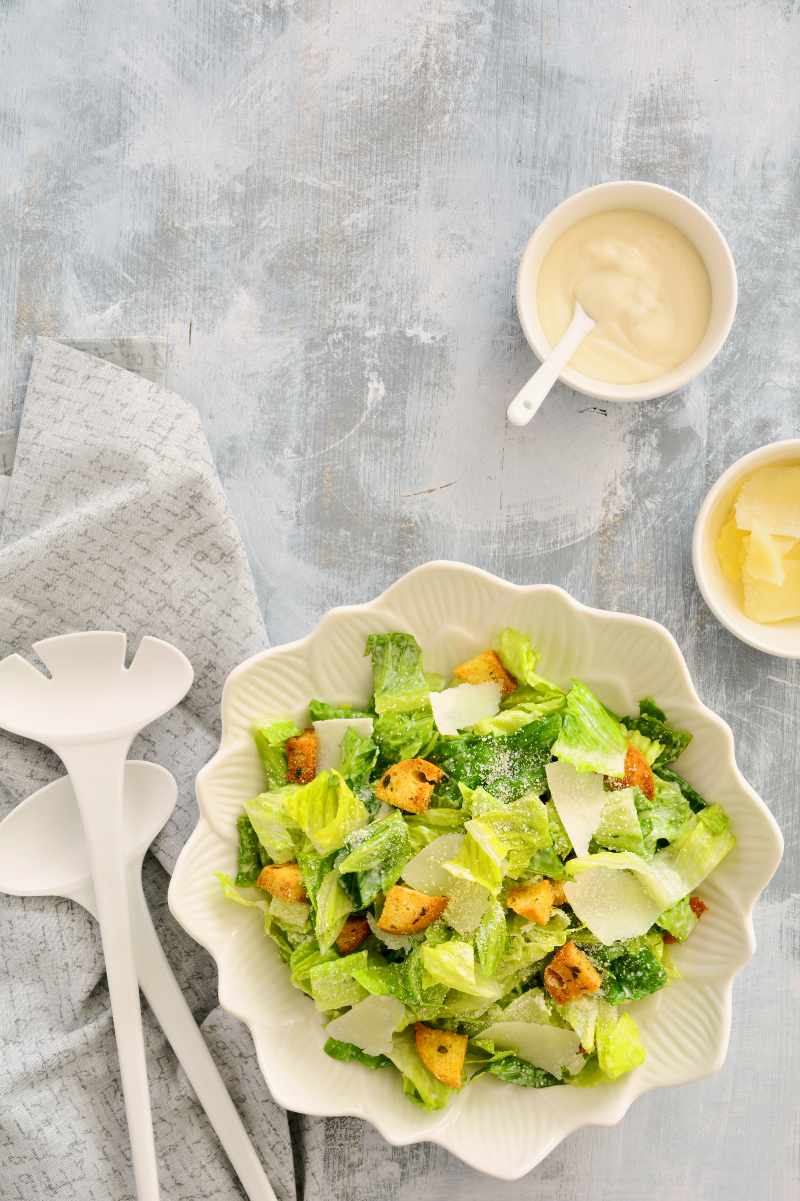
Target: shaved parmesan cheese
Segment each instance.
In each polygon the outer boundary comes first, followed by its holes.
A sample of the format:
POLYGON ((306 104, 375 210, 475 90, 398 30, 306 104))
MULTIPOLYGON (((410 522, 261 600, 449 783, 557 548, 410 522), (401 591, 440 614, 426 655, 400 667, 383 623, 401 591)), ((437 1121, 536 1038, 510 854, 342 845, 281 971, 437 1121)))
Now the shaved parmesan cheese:
POLYGON ((438 692, 429 693, 429 697, 436 725, 440 733, 448 735, 456 735, 459 731, 496 715, 500 708, 501 688, 499 684, 491 682, 476 684, 464 684, 438 692))
POLYGON ((800 617, 800 561, 787 559, 783 561, 784 580, 781 586, 753 578, 748 574, 743 575, 744 597, 744 613, 753 620, 762 623, 777 622, 800 617))
POLYGON ((785 576, 783 557, 794 547, 795 539, 772 535, 760 527, 753 529, 747 541, 746 550, 743 566, 743 574, 755 579, 779 586, 783 584, 785 576))
POLYGON ((735 505, 737 525, 741 529, 753 531, 760 528, 771 534, 800 539, 800 466, 778 465, 765 467, 756 471, 743 485, 735 505))
POLYGON ((451 876, 446 893, 450 899, 443 915, 444 922, 461 935, 467 937, 472 935, 478 927, 491 900, 489 892, 478 883, 451 876))
POLYGON ((591 838, 598 826, 607 797, 602 776, 594 773, 579 773, 571 765, 564 763, 549 763, 546 768, 548 784, 556 811, 569 837, 577 856, 582 858, 587 852, 591 838))
POLYGON ((559 1078, 564 1071, 572 1075, 580 1071, 585 1061, 579 1051, 580 1039, 573 1030, 531 1022, 495 1022, 480 1033, 480 1038, 493 1041, 497 1048, 513 1050, 522 1058, 559 1078))
POLYGON ((448 895, 453 886, 454 878, 444 867, 445 862, 455 857, 461 849, 464 841, 464 834, 449 833, 441 835, 417 853, 402 869, 402 879, 413 888, 430 895, 448 895))
POLYGON ((602 867, 590 867, 580 872, 576 879, 564 884, 564 891, 568 901, 577 917, 602 942, 607 945, 617 941, 641 936, 650 928, 665 906, 654 900, 644 888, 634 874, 628 871, 602 867))
POLYGON ((367 996, 344 1014, 328 1024, 326 1028, 326 1035, 339 1041, 349 1043, 371 1055, 389 1055, 392 1049, 392 1037, 405 1018, 405 1008, 401 1002, 392 996, 367 996))
POLYGON ((719 561, 724 575, 731 583, 739 583, 749 538, 748 534, 737 527, 735 517, 731 516, 723 526, 717 539, 716 548, 719 561))
POLYGON ((341 743, 347 730, 352 728, 361 736, 366 738, 371 737, 373 730, 373 718, 341 718, 327 719, 314 722, 313 726, 319 741, 317 768, 319 772, 338 768, 341 760, 341 743))

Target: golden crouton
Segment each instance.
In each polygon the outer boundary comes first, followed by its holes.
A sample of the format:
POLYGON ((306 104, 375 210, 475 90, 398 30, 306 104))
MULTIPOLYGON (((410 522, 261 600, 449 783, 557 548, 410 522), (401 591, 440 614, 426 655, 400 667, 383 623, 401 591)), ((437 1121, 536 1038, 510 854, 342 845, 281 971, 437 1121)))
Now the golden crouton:
POLYGON ((572 941, 568 941, 556 954, 544 973, 544 987, 557 1003, 562 1004, 575 999, 582 995, 596 993, 601 985, 601 977, 589 958, 572 941))
POLYGON ((319 741, 318 737, 312 726, 300 734, 287 740, 285 745, 287 760, 287 777, 289 782, 302 784, 310 782, 316 776, 319 741))
POLYGON ((257 880, 257 886, 280 900, 290 902, 298 902, 307 900, 307 894, 303 882, 301 871, 297 863, 285 863, 278 865, 267 865, 261 871, 257 880))
POLYGON ((425 1067, 441 1082, 451 1088, 456 1089, 460 1087, 462 1082, 462 1071, 466 1053, 468 1040, 467 1035, 436 1029, 419 1022, 415 1024, 415 1039, 418 1055, 425 1067))
POLYGON ((549 920, 552 912, 554 901, 554 892, 552 883, 547 878, 534 883, 522 884, 511 889, 508 895, 507 904, 512 910, 531 921, 544 926, 549 920))
POLYGON ((644 793, 647 798, 653 800, 655 793, 655 778, 652 770, 646 758, 636 747, 629 745, 626 754, 624 768, 624 776, 620 778, 605 777, 606 787, 611 790, 617 790, 636 786, 644 793))
POLYGON ((388 933, 403 935, 421 932, 433 923, 443 912, 449 900, 446 896, 429 895, 403 885, 394 885, 386 895, 384 906, 378 925, 380 929, 388 933))
POLYGON ((416 813, 424 812, 428 808, 435 785, 444 778, 445 773, 437 766, 423 759, 417 758, 402 761, 389 768, 374 787, 375 796, 381 801, 407 812, 416 813))
POLYGON ((370 934, 370 927, 366 918, 362 916, 350 916, 346 920, 339 935, 335 941, 335 945, 340 954, 346 955, 356 950, 370 934))
POLYGON ((553 907, 559 907, 568 902, 565 894, 563 881, 554 881, 550 881, 553 892, 553 897, 552 901, 553 907))
POLYGON ((454 668, 453 675, 463 683, 476 684, 490 682, 498 683, 501 688, 501 693, 504 697, 515 691, 517 687, 517 681, 504 667, 498 655, 492 650, 488 650, 454 668))

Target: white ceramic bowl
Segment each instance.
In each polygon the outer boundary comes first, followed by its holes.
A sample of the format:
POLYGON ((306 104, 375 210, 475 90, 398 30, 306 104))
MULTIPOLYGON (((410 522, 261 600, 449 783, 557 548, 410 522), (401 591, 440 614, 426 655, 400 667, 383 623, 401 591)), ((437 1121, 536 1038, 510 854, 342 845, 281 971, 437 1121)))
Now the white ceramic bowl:
POLYGON ((759 467, 788 462, 800 463, 800 439, 790 439, 769 444, 744 456, 729 467, 708 492, 696 520, 693 537, 693 565, 697 583, 707 604, 719 621, 743 642, 768 654, 791 659, 800 659, 800 620, 782 622, 772 625, 758 623, 745 616, 741 608, 739 589, 723 575, 716 552, 716 541, 722 526, 729 515, 734 500, 743 481, 759 467))
POLYGON ((572 389, 594 398, 610 401, 643 401, 663 396, 682 388, 707 367, 723 345, 731 328, 737 305, 737 278, 733 257, 724 236, 709 215, 690 199, 666 187, 642 181, 621 181, 596 185, 567 198, 546 216, 531 237, 522 256, 517 279, 517 309, 523 330, 530 345, 540 359, 544 359, 552 348, 540 324, 537 306, 537 282, 542 262, 553 243, 569 228, 579 221, 596 213, 616 209, 638 209, 652 213, 672 223, 688 237, 700 254, 707 268, 712 290, 712 306, 708 328, 699 346, 687 360, 670 371, 651 380, 635 384, 605 383, 567 367, 558 378, 572 389))
POLYGON ((774 819, 737 770, 731 729, 700 702, 677 644, 663 627, 642 618, 586 608, 557 587, 516 586, 469 566, 432 562, 409 573, 371 603, 332 610, 304 640, 262 652, 233 671, 224 688, 220 750, 197 778, 200 821, 178 859, 168 895, 174 917, 217 959, 220 1003, 250 1026, 259 1063, 274 1098, 287 1109, 311 1115, 355 1115, 370 1121, 393 1145, 433 1140, 476 1168, 508 1180, 528 1172, 568 1134, 582 1126, 618 1123, 636 1097, 657 1086, 686 1083, 720 1068, 729 1039, 732 977, 754 954, 752 908, 781 860, 782 840, 774 819), (511 1087, 487 1077, 470 1084, 442 1113, 424 1113, 405 1099, 396 1076, 334 1061, 323 1053, 324 1026, 311 1001, 291 986, 288 973, 262 929, 259 913, 225 902, 211 877, 214 870, 236 870, 236 818, 245 800, 260 790, 263 778, 250 731, 254 718, 302 717, 311 696, 363 704, 371 692, 370 664, 362 652, 369 632, 401 629, 417 635, 430 670, 443 671, 490 644, 501 627, 510 624, 530 633, 542 653, 543 671, 565 683, 574 674, 587 681, 617 711, 632 711, 639 696, 653 695, 677 724, 692 731, 695 738, 682 758, 681 769, 700 790, 728 810, 738 845, 701 891, 710 906, 688 943, 673 949, 683 978, 637 1006, 636 1014, 648 1053, 646 1064, 620 1081, 593 1089, 553 1088, 543 1091, 511 1087))

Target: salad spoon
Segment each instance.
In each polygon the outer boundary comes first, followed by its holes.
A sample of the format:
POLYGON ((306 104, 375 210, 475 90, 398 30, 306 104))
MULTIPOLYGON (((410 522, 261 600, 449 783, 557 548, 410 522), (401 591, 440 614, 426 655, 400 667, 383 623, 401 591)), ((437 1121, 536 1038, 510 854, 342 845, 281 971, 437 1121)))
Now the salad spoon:
POLYGON ((527 425, 548 395, 563 370, 581 343, 594 327, 596 323, 576 300, 574 315, 571 322, 559 341, 529 380, 517 394, 508 407, 507 418, 511 424, 521 427, 527 425))
MULTIPOLYGON (((125 765, 124 838, 134 956, 140 985, 251 1201, 277 1201, 241 1120, 158 939, 143 892, 141 874, 144 854, 173 811, 178 791, 173 776, 159 765, 136 761, 125 765)), ((19 896, 56 896, 74 900, 96 917, 96 906, 87 851, 74 789, 66 776, 41 789, 17 806, 0 824, 0 891, 19 896), (48 831, 47 855, 41 854, 43 828, 48 831)))
POLYGON ((133 738, 143 728, 172 708, 187 693, 193 678, 192 666, 181 652, 168 643, 145 636, 129 669, 125 665, 126 635, 118 632, 84 632, 52 638, 34 644, 34 650, 50 674, 46 676, 18 654, 0 661, 0 727, 49 746, 64 763, 73 786, 86 840, 103 945, 137 1192, 140 1201, 158 1201, 159 1191, 137 977, 134 963, 123 844, 123 785, 125 761, 133 738))

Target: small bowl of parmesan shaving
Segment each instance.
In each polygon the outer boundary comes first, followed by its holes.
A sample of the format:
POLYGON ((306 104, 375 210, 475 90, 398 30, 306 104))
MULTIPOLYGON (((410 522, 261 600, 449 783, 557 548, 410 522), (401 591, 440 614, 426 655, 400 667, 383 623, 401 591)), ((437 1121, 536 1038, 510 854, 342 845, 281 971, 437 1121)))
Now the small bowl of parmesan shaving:
POLYGON ((771 443, 746 455, 726 470, 709 491, 698 515, 693 535, 693 567, 703 598, 719 621, 743 642, 763 652, 785 658, 800 659, 800 438, 771 443))

